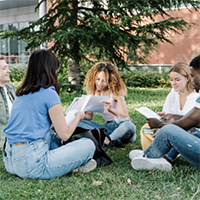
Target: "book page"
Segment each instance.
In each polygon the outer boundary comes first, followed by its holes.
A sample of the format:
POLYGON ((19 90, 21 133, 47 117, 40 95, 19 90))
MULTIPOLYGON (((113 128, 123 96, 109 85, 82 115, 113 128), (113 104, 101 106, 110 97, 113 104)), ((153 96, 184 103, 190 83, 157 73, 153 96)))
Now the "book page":
POLYGON ((104 103, 101 103, 101 101, 106 101, 108 97, 106 96, 91 96, 84 110, 90 112, 103 113, 104 111, 104 103))
POLYGON ((75 117, 75 114, 79 111, 77 110, 70 110, 70 111, 66 113, 65 118, 66 121, 68 125, 72 122, 75 117))
POLYGON ((104 111, 104 103, 101 103, 101 101, 106 101, 107 99, 107 97, 105 96, 98 96, 88 95, 84 95, 81 97, 75 97, 71 104, 70 105, 65 112, 65 117, 67 124, 70 124, 73 119, 75 118, 75 114, 79 111, 84 111, 82 110, 89 112, 94 112, 103 113, 104 111))
POLYGON ((69 124, 73 121, 74 117, 75 119, 75 114, 79 111, 83 111, 85 106, 87 103, 89 99, 89 97, 87 96, 83 96, 85 97, 75 97, 71 104, 70 105, 65 112, 66 116, 65 114, 65 119, 68 125, 69 124))
POLYGON ((65 113, 69 113, 67 112, 74 110, 79 111, 83 111, 90 97, 91 96, 86 95, 85 96, 79 97, 75 97, 71 104, 70 105, 65 112, 65 113))
POLYGON ((155 118, 159 120, 160 120, 160 116, 150 109, 146 107, 141 107, 139 108, 135 108, 136 110, 142 114, 147 118, 155 118))

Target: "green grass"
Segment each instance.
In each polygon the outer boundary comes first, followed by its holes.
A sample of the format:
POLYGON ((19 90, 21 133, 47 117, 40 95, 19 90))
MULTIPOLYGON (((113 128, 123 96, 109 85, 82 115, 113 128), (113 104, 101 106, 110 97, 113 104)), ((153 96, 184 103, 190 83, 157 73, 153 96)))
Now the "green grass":
MULTIPOLYGON (((128 155, 132 149, 141 149, 139 131, 141 127, 146 121, 145 117, 133 109, 142 106, 146 106, 156 111, 161 111, 166 96, 171 89, 155 89, 133 88, 128 88, 128 95, 126 99, 130 115, 137 128, 137 140, 132 144, 127 144, 124 149, 112 148, 108 153, 114 162, 111 165, 98 168, 91 172, 86 174, 80 173, 70 173, 64 176, 50 180, 38 180, 22 179, 14 175, 7 173, 4 167, 3 161, 0 162, 0 199, 96 199, 94 200, 103 199, 134 199, 139 200, 148 199, 173 199, 177 200, 200 199, 200 174, 198 170, 187 162, 184 158, 180 157, 173 163, 173 168, 171 172, 162 172, 157 170, 147 171, 136 171, 132 169, 128 155), (91 185, 95 181, 102 181, 102 185, 96 186, 91 185)), ((65 110, 75 96, 80 96, 80 94, 72 93, 70 94, 62 93, 61 98, 63 105, 63 110, 65 110)), ((103 122, 103 120, 101 116, 97 114, 94 116, 96 121, 103 122)))

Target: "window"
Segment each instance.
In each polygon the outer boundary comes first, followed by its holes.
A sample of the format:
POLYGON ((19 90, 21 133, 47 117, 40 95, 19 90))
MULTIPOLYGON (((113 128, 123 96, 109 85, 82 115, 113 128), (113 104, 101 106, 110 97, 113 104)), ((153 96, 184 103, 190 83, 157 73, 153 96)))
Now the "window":
MULTIPOLYGON (((30 50, 26 51, 25 48, 27 45, 27 43, 22 41, 20 42, 14 39, 0 39, 0 54, 4 55, 6 58, 7 63, 12 64, 16 64, 18 63, 23 64, 27 63, 29 58, 30 52, 30 50)), ((3 30, 16 31, 26 27, 29 26, 29 22, 18 22, 20 23, 6 24, 0 25, 0 30, 3 30)))

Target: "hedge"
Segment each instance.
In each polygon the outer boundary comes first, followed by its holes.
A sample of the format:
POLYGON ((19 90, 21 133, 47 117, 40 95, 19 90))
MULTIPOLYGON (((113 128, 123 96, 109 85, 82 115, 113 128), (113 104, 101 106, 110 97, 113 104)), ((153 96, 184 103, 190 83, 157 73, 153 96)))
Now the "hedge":
MULTIPOLYGON (((166 72, 158 73, 160 72, 155 72, 137 71, 129 71, 127 70, 120 73, 122 79, 125 83, 127 87, 149 87, 153 88, 164 87, 170 87, 170 83, 169 74, 166 72)), ((10 76, 11 82, 20 81, 24 78, 26 72, 26 68, 10 68, 11 71, 10 76)), ((77 87, 71 86, 67 79, 67 71, 64 72, 66 73, 59 73, 58 79, 60 83, 61 87, 69 87, 70 90, 76 90, 77 87)), ((85 76, 87 72, 82 71, 81 74, 81 85, 82 85, 85 78, 85 76)))

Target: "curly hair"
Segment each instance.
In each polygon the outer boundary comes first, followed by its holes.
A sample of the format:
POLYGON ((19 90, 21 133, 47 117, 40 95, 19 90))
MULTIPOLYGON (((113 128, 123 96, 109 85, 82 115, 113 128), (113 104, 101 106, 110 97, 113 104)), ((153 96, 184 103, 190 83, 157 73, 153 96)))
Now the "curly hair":
POLYGON ((191 66, 196 70, 200 71, 200 55, 196 57, 190 62, 190 66, 191 66))
POLYGON ((183 62, 179 62, 177 63, 173 66, 170 68, 169 73, 172 72, 176 72, 189 79, 188 80, 188 81, 186 86, 188 91, 192 92, 193 90, 194 92, 193 82, 192 84, 192 79, 189 66, 187 63, 183 62))
POLYGON ((87 73, 84 83, 87 94, 95 94, 96 88, 96 83, 95 85, 96 78, 98 74, 99 73, 103 71, 105 73, 106 77, 106 81, 108 86, 108 90, 115 96, 126 96, 127 94, 127 89, 125 84, 120 77, 119 73, 118 72, 118 68, 111 63, 105 62, 99 62, 95 64, 87 73))

